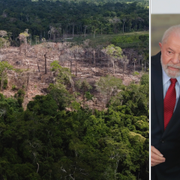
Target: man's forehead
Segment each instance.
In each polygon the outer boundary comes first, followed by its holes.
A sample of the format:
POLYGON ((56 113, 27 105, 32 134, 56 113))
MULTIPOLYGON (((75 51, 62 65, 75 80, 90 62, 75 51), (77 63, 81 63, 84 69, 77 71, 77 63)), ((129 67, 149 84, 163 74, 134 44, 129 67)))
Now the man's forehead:
MULTIPOLYGON (((180 33, 173 32, 172 31, 170 35, 169 35, 164 43, 165 44, 171 43, 173 39, 174 40, 177 41, 177 39, 180 39, 180 33)), ((180 41, 179 40, 179 42, 180 42, 180 41)))

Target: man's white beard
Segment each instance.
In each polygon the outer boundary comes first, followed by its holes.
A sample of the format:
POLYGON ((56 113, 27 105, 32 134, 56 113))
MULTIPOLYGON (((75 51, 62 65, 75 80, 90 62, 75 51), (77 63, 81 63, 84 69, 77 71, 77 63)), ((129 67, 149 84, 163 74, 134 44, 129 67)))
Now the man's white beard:
POLYGON ((176 78, 180 76, 180 72, 180 66, 172 65, 173 64, 168 64, 164 65, 162 61, 162 56, 161 59, 161 64, 163 69, 168 76, 172 78, 176 78), (177 68, 179 69, 179 71, 176 71, 176 72, 166 67, 168 67, 168 66, 172 67, 177 68))

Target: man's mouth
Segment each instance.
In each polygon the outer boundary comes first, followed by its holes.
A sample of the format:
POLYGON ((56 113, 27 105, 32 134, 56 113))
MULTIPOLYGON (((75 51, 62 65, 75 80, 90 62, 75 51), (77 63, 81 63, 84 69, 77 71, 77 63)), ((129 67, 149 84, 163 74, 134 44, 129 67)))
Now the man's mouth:
POLYGON ((167 66, 168 69, 174 71, 179 71, 180 69, 180 67, 174 66, 167 66))

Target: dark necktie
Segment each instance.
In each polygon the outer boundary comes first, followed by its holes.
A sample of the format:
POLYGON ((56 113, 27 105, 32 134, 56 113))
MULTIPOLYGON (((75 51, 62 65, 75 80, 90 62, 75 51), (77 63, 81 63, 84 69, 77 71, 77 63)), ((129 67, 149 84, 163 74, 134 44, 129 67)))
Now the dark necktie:
POLYGON ((171 84, 168 89, 166 95, 164 99, 164 128, 165 130, 173 114, 174 109, 176 101, 176 94, 175 85, 177 81, 177 79, 172 79, 171 77, 170 82, 171 80, 171 84))

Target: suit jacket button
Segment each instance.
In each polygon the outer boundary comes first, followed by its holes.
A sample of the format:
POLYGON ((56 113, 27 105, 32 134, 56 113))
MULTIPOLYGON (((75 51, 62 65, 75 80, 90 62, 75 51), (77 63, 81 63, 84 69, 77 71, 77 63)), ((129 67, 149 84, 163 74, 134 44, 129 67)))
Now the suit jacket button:
POLYGON ((164 143, 166 141, 162 140, 161 143, 164 143))

